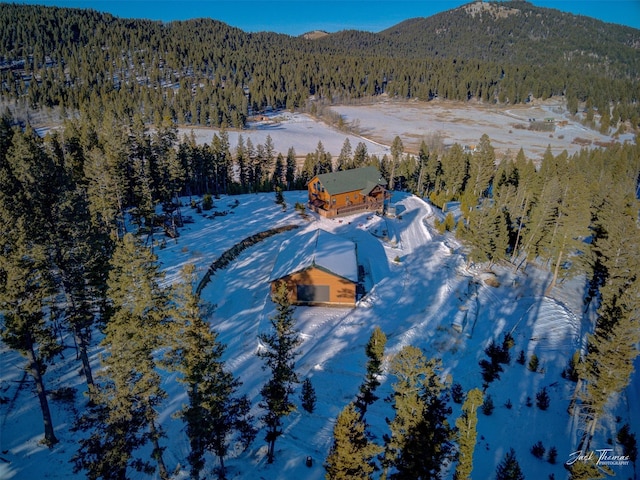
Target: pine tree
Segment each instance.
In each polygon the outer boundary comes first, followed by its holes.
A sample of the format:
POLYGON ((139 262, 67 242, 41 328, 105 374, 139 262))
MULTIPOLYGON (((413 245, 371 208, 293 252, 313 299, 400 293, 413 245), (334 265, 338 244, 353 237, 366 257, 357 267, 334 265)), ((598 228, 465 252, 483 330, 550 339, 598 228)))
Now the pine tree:
POLYGON ((439 361, 426 359, 421 351, 414 347, 406 346, 391 360, 390 371, 399 380, 393 385, 394 391, 392 398, 394 410, 396 414, 393 420, 387 420, 390 428, 390 434, 384 436, 385 446, 382 462, 385 477, 390 469, 396 469, 389 478, 400 479, 423 479, 437 477, 444 463, 451 458, 453 453, 451 441, 453 433, 447 419, 452 409, 447 405, 448 399, 444 386, 438 377, 441 367, 439 361))
POLYGON ((545 386, 537 393, 536 394, 536 405, 542 410, 547 410, 549 406, 550 402, 550 397, 545 386))
POLYGON ((128 154, 128 163, 131 169, 133 182, 131 193, 130 204, 133 208, 131 212, 133 220, 141 230, 151 234, 155 215, 155 207, 154 203, 157 185, 154 184, 154 178, 157 166, 151 150, 151 144, 147 129, 141 116, 136 114, 129 125, 128 154))
POLYGON ((512 447, 506 454, 504 458, 501 463, 497 466, 496 473, 496 480, 524 480, 524 476, 519 465, 516 458, 515 452, 512 447))
POLYGON ((149 461, 134 458, 135 450, 150 441, 152 448, 152 458, 156 461, 161 479, 168 478, 160 442, 163 433, 158 422, 158 408, 166 396, 162 388, 154 354, 156 349, 161 346, 162 332, 166 328, 168 304, 167 294, 160 286, 162 276, 155 255, 129 233, 118 244, 112 258, 108 284, 108 296, 111 302, 112 313, 105 329, 105 336, 102 342, 105 354, 101 362, 103 368, 99 374, 100 380, 90 391, 90 399, 95 406, 79 419, 76 429, 91 432, 90 436, 81 440, 79 449, 74 459, 76 471, 85 470, 90 478, 111 478, 126 475, 126 470, 130 467, 147 473, 154 470, 149 461))
POLYGON ((396 136, 393 141, 391 148, 391 167, 389 173, 389 191, 394 189, 395 176, 395 172, 397 167, 404 152, 404 147, 401 138, 398 136, 396 136))
POLYGON ((469 391, 462 407, 462 412, 455 423, 457 431, 458 453, 458 464, 455 471, 454 480, 466 480, 470 478, 473 467, 473 456, 475 448, 477 432, 476 429, 477 421, 477 410, 483 403, 483 393, 477 388, 469 391))
POLYGON ((313 413, 315 409, 316 401, 316 395, 315 390, 309 378, 307 378, 302 382, 301 401, 303 409, 309 413, 313 413))
POLYGON ((626 387, 633 371, 633 363, 639 352, 636 346, 640 340, 640 331, 637 327, 639 319, 640 303, 640 275, 639 237, 636 222, 640 204, 630 194, 634 187, 627 187, 626 191, 610 193, 599 217, 601 232, 596 240, 596 250, 606 270, 606 279, 599 289, 601 300, 593 334, 587 336, 587 353, 577 367, 578 379, 575 392, 581 401, 580 412, 586 423, 583 445, 588 446, 609 398, 626 387))
POLYGON ((536 354, 534 353, 533 353, 530 358, 528 364, 528 369, 533 372, 537 372, 539 367, 539 360, 536 354))
POLYGON ((359 393, 355 402, 355 406, 362 416, 364 416, 369 406, 378 399, 374 392, 380 384, 378 378, 382 373, 382 364, 387 338, 383 331, 376 325, 371 335, 366 347, 366 355, 368 359, 366 367, 367 371, 364 383, 360 386, 359 393))
POLYGON ((264 368, 270 370, 271 376, 261 390, 263 400, 260 406, 266 410, 263 420, 267 429, 265 439, 268 445, 267 459, 268 463, 273 463, 274 457, 276 440, 282 435, 282 418, 287 416, 295 410, 295 404, 291 401, 290 396, 293 392, 293 385, 298 383, 298 377, 295 371, 295 358, 299 353, 294 350, 301 342, 295 327, 295 321, 293 317, 293 309, 289 300, 286 284, 281 283, 274 293, 273 298, 276 308, 276 313, 270 320, 273 329, 272 333, 263 333, 258 336, 265 349, 258 351, 258 356, 265 360, 264 368))
POLYGON ((367 164, 369 160, 369 156, 366 144, 363 142, 359 142, 355 149, 353 156, 353 168, 358 168, 363 166, 367 164))
POLYGON ((547 461, 551 464, 555 464, 557 459, 557 455, 558 455, 557 449, 555 446, 551 446, 548 451, 547 456, 547 461))
POLYGON ((483 134, 478 145, 477 149, 471 157, 469 168, 469 184, 467 188, 470 188, 473 193, 474 197, 479 198, 486 195, 491 185, 496 170, 495 161, 495 153, 487 134, 483 134))
POLYGON ((220 464, 219 473, 223 479, 225 475, 224 460, 228 453, 230 442, 236 438, 243 448, 247 448, 255 437, 256 431, 252 424, 253 419, 249 413, 250 405, 249 398, 236 394, 242 383, 236 379, 227 371, 221 358, 225 347, 218 342, 216 333, 212 331, 205 318, 211 311, 200 299, 195 290, 197 279, 194 265, 184 266, 182 273, 182 282, 174 288, 173 301, 175 308, 172 325, 168 333, 167 343, 171 344, 171 350, 164 361, 168 367, 181 373, 180 381, 186 385, 189 404, 183 408, 182 413, 191 447, 188 459, 191 466, 191 477, 197 479, 204 466, 204 454, 208 450, 217 456, 220 464))
POLYGON ((105 116, 100 133, 100 141, 95 145, 85 146, 86 158, 84 165, 84 174, 87 184, 87 194, 93 225, 101 231, 120 238, 124 235, 125 229, 124 212, 127 205, 129 186, 130 181, 127 160, 129 154, 127 144, 127 137, 118 119, 105 116))
POLYGON ((486 394, 488 395, 485 397, 481 407, 482 411, 485 415, 489 416, 492 414, 495 407, 494 404, 492 397, 490 394, 486 394))
POLYGON ((289 190, 293 189, 297 169, 296 160, 296 154, 294 148, 290 147, 287 153, 285 169, 285 175, 286 189, 289 190))
POLYGON ((489 267, 494 263, 506 257, 509 242, 508 223, 503 209, 494 202, 484 201, 480 206, 470 209, 464 230, 460 233, 461 237, 469 243, 471 247, 469 257, 472 260, 480 262, 489 262, 489 267))
POLYGON ((0 236, 0 311, 4 319, 1 335, 4 342, 11 348, 20 352, 27 360, 27 370, 34 380, 43 418, 45 444, 52 445, 57 442, 45 388, 44 377, 47 362, 61 351, 51 322, 46 312, 53 314, 53 306, 50 302, 55 291, 55 286, 48 252, 52 245, 51 204, 56 201, 56 168, 39 143, 34 132, 29 127, 24 133, 17 131, 13 135, 10 148, 5 152, 0 153, 0 224, 7 226, 0 236))
POLYGON ((239 134, 235 152, 235 160, 242 193, 246 193, 248 190, 251 183, 250 174, 250 166, 245 147, 243 136, 239 134))
POLYGON ((107 259, 112 250, 112 242, 102 231, 91 229, 91 218, 84 193, 74 185, 68 184, 68 190, 62 193, 54 207, 53 216, 55 224, 53 233, 57 239, 50 254, 58 272, 57 277, 60 291, 65 297, 65 326, 73 336, 82 365, 82 370, 88 385, 93 385, 93 376, 88 352, 92 331, 98 312, 94 306, 103 304, 105 300, 106 278, 108 270, 107 259))
MULTIPOLYGON (((456 143, 443 156, 441 166, 441 178, 444 185, 447 200, 458 198, 464 189, 469 173, 469 161, 467 156, 460 145, 456 143)), ((427 171, 427 175, 435 187, 436 178, 438 172, 430 169, 428 164, 427 171)))
POLYGON ((636 437, 635 433, 631 433, 630 426, 627 422, 618 432, 616 437, 618 442, 623 448, 623 454, 629 457, 629 460, 635 465, 637 459, 638 451, 637 446, 636 437))
POLYGON ((337 159, 336 170, 339 171, 347 170, 352 168, 352 151, 351 144, 348 137, 347 137, 344 142, 339 155, 337 159))
POLYGON ((274 188, 278 189, 278 188, 282 189, 284 184, 285 171, 284 160, 283 154, 279 153, 276 158, 272 181, 274 188))
POLYGON ((597 465, 594 459, 588 459, 584 460, 578 460, 566 465, 566 468, 570 471, 569 480, 600 480, 605 478, 609 475, 613 476, 614 472, 606 465, 597 465))
POLYGON ((353 404, 348 404, 338 417, 333 432, 333 444, 324 465, 326 472, 325 479, 330 480, 370 479, 375 469, 375 457, 383 449, 370 441, 367 426, 353 404))

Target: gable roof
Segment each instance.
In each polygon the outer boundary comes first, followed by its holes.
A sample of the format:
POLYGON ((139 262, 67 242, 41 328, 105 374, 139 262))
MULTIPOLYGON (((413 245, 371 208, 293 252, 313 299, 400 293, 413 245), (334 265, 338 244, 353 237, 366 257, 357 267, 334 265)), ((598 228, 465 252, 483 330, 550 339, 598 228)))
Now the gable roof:
POLYGON ((274 281, 287 275, 301 271, 307 268, 315 266, 353 282, 357 282, 358 278, 356 252, 354 242, 323 230, 319 229, 299 233, 282 244, 269 280, 274 281))
POLYGON ((327 192, 332 195, 354 191, 358 190, 367 195, 375 186, 380 185, 387 186, 387 181, 381 175, 377 168, 372 166, 317 175, 318 179, 325 188, 327 192))

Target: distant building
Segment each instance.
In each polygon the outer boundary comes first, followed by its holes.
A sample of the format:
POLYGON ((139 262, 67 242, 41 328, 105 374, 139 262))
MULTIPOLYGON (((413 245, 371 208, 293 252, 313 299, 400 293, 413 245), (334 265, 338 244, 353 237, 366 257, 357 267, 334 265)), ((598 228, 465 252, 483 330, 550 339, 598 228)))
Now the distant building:
POLYGON ((319 229, 298 234, 282 245, 270 277, 272 293, 281 282, 285 282, 288 289, 289 299, 292 304, 303 305, 355 306, 358 281, 358 271, 355 242, 319 229))
POLYGON ((317 175, 312 178, 308 185, 308 201, 310 209, 324 216, 329 218, 365 211, 383 211, 385 199, 390 198, 387 189, 387 181, 383 178, 376 167, 363 167, 361 168, 317 175))

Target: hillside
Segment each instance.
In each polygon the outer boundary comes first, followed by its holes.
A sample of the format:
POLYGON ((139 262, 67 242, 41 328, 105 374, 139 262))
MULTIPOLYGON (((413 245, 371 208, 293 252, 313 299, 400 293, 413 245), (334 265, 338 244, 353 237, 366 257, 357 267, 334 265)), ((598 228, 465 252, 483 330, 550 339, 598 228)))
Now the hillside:
POLYGON ((505 104, 526 103, 531 96, 540 99, 557 97, 567 101, 573 114, 582 106, 610 114, 613 128, 629 120, 634 129, 639 125, 640 73, 640 31, 521 2, 472 3, 428 18, 410 19, 380 33, 349 30, 327 35, 286 36, 270 32, 247 33, 210 18, 166 23, 132 19, 121 19, 94 11, 11 4, 2 4, 0 11, 0 78, 2 98, 7 102, 23 100, 33 109, 59 107, 63 116, 80 109, 96 117, 106 110, 128 116, 140 111, 147 123, 157 123, 165 115, 180 124, 245 127, 249 114, 274 108, 299 109, 311 108, 308 100, 324 103, 348 102, 382 95, 427 101, 435 98, 505 104))
MULTIPOLYGON (((168 283, 176 281, 179 268, 187 262, 195 264, 201 275, 212 261, 241 238, 274 226, 297 223, 298 230, 277 235, 248 249, 226 268, 216 273, 201 295, 217 307, 209 321, 227 348, 224 355, 228 367, 244 382, 242 391, 250 397, 255 415, 260 416, 259 390, 266 376, 256 355, 258 333, 267 331, 273 305, 269 299, 269 276, 282 241, 299 232, 321 228, 357 242, 359 261, 366 270, 367 293, 355 309, 300 307, 295 310, 296 326, 303 340, 296 366, 301 378, 311 378, 319 398, 313 415, 300 410, 285 421, 285 434, 276 444, 276 462, 267 465, 262 431, 245 454, 232 453, 228 460, 229 478, 324 479, 322 464, 331 444, 334 417, 354 397, 364 376, 365 346, 374 326, 380 326, 388 338, 386 360, 406 344, 421 348, 427 356, 443 359, 443 376, 467 389, 483 385, 478 364, 491 340, 501 341, 504 332, 512 332, 515 342, 508 367, 487 389, 496 404, 492 415, 479 414, 474 478, 491 478, 506 449, 512 446, 527 478, 565 477, 564 463, 576 447, 576 434, 581 426, 565 412, 575 384, 560 375, 588 325, 582 322, 582 280, 566 282, 549 297, 543 296, 547 272, 531 267, 517 275, 511 267, 495 267, 491 273, 467 263, 460 244, 453 237, 437 235, 431 225, 438 212, 418 198, 397 192, 393 198, 399 216, 391 219, 362 214, 331 221, 313 216, 306 221, 291 208, 283 211, 270 194, 221 197, 214 210, 226 216, 200 215, 185 209, 195 222, 186 225, 178 239, 157 250, 168 283), (559 452, 556 465, 537 459, 528 451, 537 440, 559 452), (535 373, 514 361, 522 349, 528 359, 534 352, 540 359, 540 370, 535 373), (552 396, 549 409, 542 411, 535 406, 535 395, 545 386, 552 396), (313 467, 304 466, 307 455, 313 458, 313 467), (527 397, 533 399, 533 406, 527 406, 527 397)), ((51 402, 59 443, 50 450, 40 444, 41 430, 37 401, 22 376, 20 356, 2 345, 0 352, 2 396, 10 400, 0 405, 2 452, 0 456, 0 477, 4 479, 38 478, 63 479, 83 477, 72 473, 69 459, 77 449, 77 435, 67 429, 87 402, 81 393, 85 388, 72 353, 56 359, 47 372, 52 393, 72 387, 74 394, 51 402)), ((181 421, 172 416, 185 400, 184 388, 165 372, 163 386, 169 394, 160 411, 161 424, 168 434, 162 441, 169 470, 177 469, 176 478, 186 478, 186 456, 189 450, 181 421)), ((637 432, 640 384, 637 371, 629 388, 613 404, 610 416, 594 440, 594 448, 607 448, 607 440, 619 425, 614 419, 617 414, 637 432)), ((377 400, 366 416, 377 442, 387 430, 384 418, 394 415, 384 398, 391 392, 392 376, 384 376, 377 400)), ((305 192, 286 192, 287 205, 304 200, 305 192)), ((634 475, 631 466, 615 466, 615 473, 624 478, 634 475)), ((91 350, 92 362, 97 366, 100 349, 96 347, 91 350)), ((451 422, 458 416, 460 406, 452 402, 451 422)), ((208 457, 209 470, 216 462, 208 457)), ((445 479, 454 473, 448 466, 445 479)))
POLYGON ((583 70, 601 70, 605 68, 610 76, 622 75, 637 80, 640 75, 640 31, 629 27, 605 23, 589 17, 579 16, 553 9, 537 7, 526 1, 476 2, 426 18, 410 19, 378 34, 392 44, 399 51, 410 51, 416 55, 426 55, 441 56, 454 59, 477 60, 546 66, 569 66, 583 70))

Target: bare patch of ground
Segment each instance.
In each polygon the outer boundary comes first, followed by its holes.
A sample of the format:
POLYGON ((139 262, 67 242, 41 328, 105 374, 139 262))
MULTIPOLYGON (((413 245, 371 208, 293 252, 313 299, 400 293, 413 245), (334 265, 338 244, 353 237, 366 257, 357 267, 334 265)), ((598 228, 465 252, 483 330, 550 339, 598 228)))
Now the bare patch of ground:
POLYGON ((541 158, 549 146, 554 156, 565 150, 571 154, 585 147, 601 145, 617 141, 633 141, 633 135, 622 136, 617 139, 585 127, 580 121, 569 114, 563 104, 558 102, 544 102, 503 107, 499 106, 436 100, 428 102, 389 100, 368 105, 348 105, 331 107, 334 111, 343 116, 345 121, 359 124, 362 135, 381 144, 390 145, 396 135, 401 137, 406 152, 417 153, 422 141, 435 137, 441 138, 447 147, 455 143, 472 147, 477 144, 482 134, 487 134, 499 157, 509 152, 514 155, 522 148, 527 156, 535 160, 541 158), (529 130, 534 121, 539 124, 547 121, 555 123, 554 132, 529 130))

